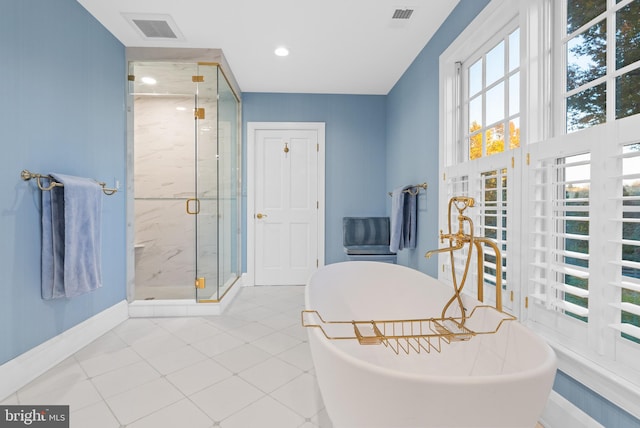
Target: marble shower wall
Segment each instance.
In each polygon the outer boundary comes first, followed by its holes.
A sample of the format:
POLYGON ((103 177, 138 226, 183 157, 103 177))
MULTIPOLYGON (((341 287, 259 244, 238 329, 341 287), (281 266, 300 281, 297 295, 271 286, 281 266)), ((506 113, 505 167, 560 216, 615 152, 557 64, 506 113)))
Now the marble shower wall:
MULTIPOLYGON (((180 96, 138 95, 134 100, 134 146, 135 240, 136 248, 135 277, 136 287, 169 287, 182 286, 192 288, 196 274, 195 268, 196 248, 196 216, 186 213, 186 200, 195 196, 196 153, 195 144, 194 97, 188 95, 180 96)), ((216 203, 207 197, 201 204, 201 213, 198 217, 198 229, 202 237, 199 252, 206 255, 206 262, 199 265, 211 265, 207 276, 215 274, 217 264, 215 260, 216 228, 216 203)), ((215 117, 208 117, 206 127, 206 135, 201 138, 205 146, 200 152, 200 170, 204 172, 207 187, 215 186, 215 146, 207 141, 215 138, 215 117)), ((215 277, 208 279, 208 284, 215 285, 215 277)), ((215 196, 209 190, 206 196, 215 196)))

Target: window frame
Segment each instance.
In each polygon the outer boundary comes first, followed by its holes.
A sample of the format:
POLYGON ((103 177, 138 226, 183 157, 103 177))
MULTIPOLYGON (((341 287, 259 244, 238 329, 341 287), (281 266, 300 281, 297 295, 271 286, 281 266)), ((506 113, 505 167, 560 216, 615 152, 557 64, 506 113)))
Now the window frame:
MULTIPOLYGON (((464 92, 468 84, 467 79, 462 76, 464 63, 470 65, 483 56, 518 28, 520 29, 520 48, 523 42, 522 21, 519 15, 518 5, 507 0, 495 0, 487 5, 478 18, 471 23, 464 32, 465 37, 455 40, 441 56, 440 63, 440 95, 441 111, 445 112, 441 117, 443 122, 440 128, 440 169, 443 179, 443 185, 439 186, 439 199, 440 207, 446 207, 451 194, 449 190, 451 181, 466 176, 466 194, 476 198, 477 207, 467 214, 471 215, 478 230, 482 230, 484 205, 481 197, 482 187, 482 174, 489 171, 505 170, 509 189, 518 189, 521 185, 520 176, 514 173, 515 166, 520 165, 523 141, 522 127, 520 135, 520 147, 470 160, 468 153, 468 144, 464 141, 468 131, 468 117, 464 92), (487 37, 485 22, 492 22, 496 30, 487 37)), ((508 265, 506 286, 503 290, 502 302, 506 310, 517 316, 521 313, 520 290, 512 286, 520 276, 519 267, 508 265)), ((514 220, 520 217, 519 204, 508 203, 507 230, 508 253, 504 255, 507 260, 511 259, 515 260, 520 257, 519 235, 514 226, 514 220)), ((450 282, 450 263, 449 256, 440 254, 438 260, 443 268, 438 270, 440 279, 450 282)), ((522 55, 520 55, 519 68, 520 78, 519 115, 521 127, 524 110, 522 93, 524 85, 522 55)), ((485 281, 484 291, 485 301, 490 304, 495 304, 495 286, 489 284, 485 281)), ((465 292, 475 296, 476 268, 471 268, 469 274, 468 284, 474 284, 465 288, 465 292)), ((439 222, 442 229, 446 230, 447 214, 441 209, 439 215, 439 222)), ((502 121, 506 122, 510 116, 505 103, 505 115, 502 121)), ((511 72, 502 77, 507 84, 511 72)), ((483 78, 483 90, 487 89, 483 78)), ((504 144, 508 148, 508 140, 504 144)))

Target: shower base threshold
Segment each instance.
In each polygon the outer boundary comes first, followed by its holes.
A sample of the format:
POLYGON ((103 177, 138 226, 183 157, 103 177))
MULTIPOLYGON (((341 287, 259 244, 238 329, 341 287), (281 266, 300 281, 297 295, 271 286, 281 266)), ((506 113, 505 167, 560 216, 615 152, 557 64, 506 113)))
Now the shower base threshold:
POLYGON ((210 316, 221 315, 230 304, 242 286, 238 281, 228 290, 220 301, 214 302, 199 303, 193 299, 162 299, 134 300, 128 304, 129 312, 129 317, 134 318, 167 317, 210 316))

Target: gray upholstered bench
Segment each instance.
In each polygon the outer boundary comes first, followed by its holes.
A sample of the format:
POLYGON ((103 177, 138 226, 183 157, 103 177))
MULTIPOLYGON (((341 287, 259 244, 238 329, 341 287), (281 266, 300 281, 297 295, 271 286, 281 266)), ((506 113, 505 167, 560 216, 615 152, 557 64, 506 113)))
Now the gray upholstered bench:
POLYGON ((396 263, 397 257, 396 253, 392 253, 389 248, 390 238, 390 221, 388 217, 343 217, 343 247, 349 261, 356 261, 363 260, 396 263))

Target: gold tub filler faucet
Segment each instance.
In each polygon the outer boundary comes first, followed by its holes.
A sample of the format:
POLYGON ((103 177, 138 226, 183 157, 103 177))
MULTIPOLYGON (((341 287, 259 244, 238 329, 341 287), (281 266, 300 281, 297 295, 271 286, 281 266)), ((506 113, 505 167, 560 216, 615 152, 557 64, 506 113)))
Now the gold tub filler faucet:
POLYGON ((447 240, 449 246, 426 252, 425 257, 430 258, 433 254, 449 252, 451 259, 451 271, 454 294, 444 306, 439 318, 387 320, 345 321, 324 320, 317 310, 303 310, 301 314, 303 327, 319 328, 328 340, 356 340, 362 345, 384 345, 398 354, 402 351, 407 354, 414 352, 419 353, 423 351, 429 353, 432 349, 440 352, 443 344, 469 340, 476 335, 496 333, 505 321, 515 320, 515 317, 503 311, 501 295, 502 287, 502 257, 498 246, 488 238, 474 236, 473 220, 464 214, 465 210, 475 206, 475 200, 470 197, 458 196, 450 199, 448 205, 448 233, 440 232, 440 241, 444 244, 447 240), (484 253, 482 247, 483 243, 489 246, 495 251, 496 261, 496 306, 478 305, 467 315, 462 300, 461 293, 465 284, 470 266, 474 247, 477 251, 477 300, 483 303, 483 287, 484 283, 483 266, 484 253), (493 329, 473 330, 466 325, 476 312, 486 310, 498 312, 499 320, 493 329), (455 267, 454 252, 463 249, 468 246, 463 272, 459 283, 455 267), (447 312, 454 302, 458 304, 460 316, 447 316, 447 312), (457 209, 457 232, 452 229, 452 208, 457 209))

